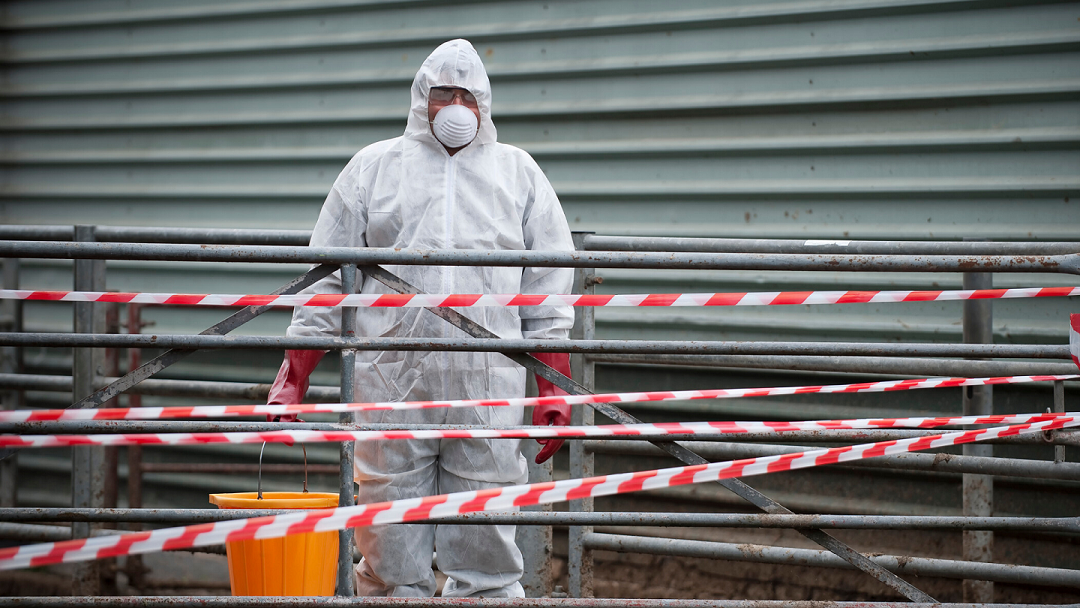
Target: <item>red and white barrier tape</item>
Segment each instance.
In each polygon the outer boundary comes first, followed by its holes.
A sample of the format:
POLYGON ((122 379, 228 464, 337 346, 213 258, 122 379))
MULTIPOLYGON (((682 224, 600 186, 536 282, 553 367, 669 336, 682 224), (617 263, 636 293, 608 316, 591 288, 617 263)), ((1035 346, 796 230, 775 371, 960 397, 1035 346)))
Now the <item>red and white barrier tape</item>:
POLYGON ((350 527, 407 522, 471 512, 491 511, 591 497, 596 497, 793 470, 941 447, 1080 425, 1076 415, 1035 423, 958 432, 926 437, 814 450, 797 453, 647 471, 506 487, 314 511, 303 511, 261 518, 234 520, 109 536, 21 546, 0 550, 0 570, 6 570, 211 545, 240 540, 277 538, 300 533, 343 530, 350 527))
POLYGON ((819 291, 601 295, 483 294, 374 294, 258 295, 145 293, 9 290, 0 290, 0 299, 82 302, 105 302, 197 306, 248 306, 257 305, 338 307, 482 307, 527 306, 659 307, 748 306, 818 304, 876 303, 1080 296, 1080 287, 1049 287, 1042 288, 986 289, 982 290, 884 291, 819 291))
POLYGON ((498 399, 395 402, 295 404, 281 405, 243 405, 38 410, 14 410, 0 411, 0 422, 68 421, 83 420, 137 420, 277 415, 311 413, 339 413, 344 412, 492 406, 522 406, 603 403, 653 402, 681 400, 723 399, 823 393, 865 393, 937 388, 1006 384, 1077 379, 1080 375, 1038 375, 977 378, 937 378, 884 381, 834 385, 696 390, 614 393, 586 395, 498 399))
POLYGON ((1080 368, 1080 314, 1070 314, 1070 353, 1075 364, 1080 368))
POLYGON ((786 431, 811 431, 835 429, 926 428, 954 425, 979 424, 1014 424, 1039 422, 1064 417, 1080 416, 1080 413, 1036 413, 1030 414, 929 418, 870 419, 782 422, 728 421, 657 423, 500 429, 361 430, 351 431, 287 430, 255 432, 138 433, 124 434, 0 435, 0 448, 39 448, 84 445, 118 446, 137 445, 183 445, 273 443, 308 443, 423 439, 499 439, 548 438, 663 437, 675 435, 735 434, 750 433, 782 433, 786 431))

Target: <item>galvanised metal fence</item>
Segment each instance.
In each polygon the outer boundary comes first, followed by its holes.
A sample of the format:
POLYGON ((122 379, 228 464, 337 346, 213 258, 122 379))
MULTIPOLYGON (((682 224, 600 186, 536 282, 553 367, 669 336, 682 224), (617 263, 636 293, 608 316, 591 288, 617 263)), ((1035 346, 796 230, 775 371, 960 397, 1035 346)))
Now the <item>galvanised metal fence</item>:
MULTIPOLYGON (((264 399, 268 386, 226 382, 148 379, 198 349, 273 349, 314 348, 341 351, 341 387, 312 387, 308 395, 320 400, 352 401, 352 364, 357 350, 459 350, 500 352, 573 394, 593 391, 596 362, 853 372, 878 374, 982 376, 1076 373, 1065 345, 992 345, 987 301, 964 304, 964 344, 801 342, 703 342, 596 339, 593 308, 579 309, 571 340, 538 341, 501 339, 449 308, 429 308, 472 337, 444 340, 375 339, 355 336, 354 316, 345 314, 340 339, 224 335, 269 309, 268 305, 244 308, 199 335, 138 335, 140 304, 128 308, 129 335, 102 333, 91 303, 75 303, 74 334, 24 333, 18 303, 5 302, 9 332, 0 335, 6 355, 0 381, 7 403, 19 404, 21 390, 72 391, 76 408, 100 407, 121 393, 216 398, 264 399), (72 376, 20 375, 16 347, 74 347, 72 376), (120 378, 96 373, 92 348, 168 349, 120 378), (540 351, 573 352, 574 381, 569 381, 527 354, 540 351)), ((965 530, 965 556, 988 552, 994 530, 1080 535, 1077 518, 992 517, 992 475, 1080 481, 1080 465, 1064 462, 1065 446, 1080 446, 1079 433, 1059 430, 1047 436, 1012 437, 995 443, 1056 445, 1054 462, 993 457, 990 446, 964 446, 964 455, 902 454, 852 464, 861 468, 963 473, 965 516, 797 515, 736 478, 719 482, 761 510, 761 514, 594 512, 592 498, 571 501, 567 512, 476 513, 437 519, 457 523, 512 523, 528 527, 521 543, 526 556, 526 587, 535 595, 552 595, 551 526, 567 526, 569 533, 569 599, 533 599, 516 605, 604 605, 614 600, 591 599, 594 550, 861 569, 912 602, 934 602, 932 598, 897 574, 965 579, 977 597, 990 581, 1080 589, 1080 570, 916 557, 860 554, 827 532, 831 529, 904 530, 965 530), (818 550, 596 533, 593 526, 793 528, 826 550, 818 550)), ((89 226, 0 226, 5 288, 18 287, 18 258, 74 259, 75 290, 103 291, 106 259, 141 260, 310 263, 317 266, 274 293, 294 293, 340 268, 344 293, 355 293, 357 270, 404 294, 417 291, 378 265, 406 264, 575 267, 575 293, 594 293, 597 268, 699 269, 817 271, 963 272, 965 290, 989 286, 990 272, 1080 273, 1080 243, 825 241, 616 237, 575 233, 577 252, 413 251, 306 247, 307 231, 184 229, 89 226)), ((173 525, 266 515, 270 510, 142 509, 141 471, 249 471, 250 465, 142 464, 137 449, 129 451, 129 509, 103 508, 101 500, 110 483, 115 494, 116 464, 102 448, 76 447, 72 455, 72 508, 17 508, 10 459, 0 469, 0 537, 23 540, 44 540, 117 533, 93 528, 94 523, 173 525), (39 524, 71 522, 71 529, 39 524)), ((687 464, 802 451, 798 446, 755 443, 778 436, 752 433, 706 437, 690 442, 638 438, 569 441, 570 478, 592 476, 595 454, 670 455, 687 464)), ((445 425, 355 425, 351 414, 342 414, 337 424, 200 421, 97 421, 0 424, 5 433, 174 432, 298 429, 451 428, 445 425)), ((933 431, 894 430, 790 432, 782 436, 790 443, 837 443, 917 437, 933 431)), ((131 598, 0 598, 0 606, 125 606, 131 598)), ((341 506, 353 501, 352 443, 341 442, 340 466, 312 465, 317 472, 339 471, 341 506)), ((593 425, 594 410, 621 424, 637 420, 610 403, 574 408, 573 425, 593 425)), ((341 532, 338 595, 351 596, 353 553, 350 531, 341 532)), ((964 398, 965 415, 992 414, 990 387, 969 387, 964 398)), ((639 605, 766 606, 776 602, 705 600, 684 602, 635 600, 639 605)), ((307 599, 214 598, 209 604, 294 606, 307 599)), ((96 597, 99 573, 93 563, 80 565, 75 590, 96 597)), ((1055 382, 1052 410, 1064 412, 1064 383, 1055 382)), ((530 481, 551 480, 552 468, 530 465, 530 481)), ((195 598, 156 598, 152 605, 192 606, 195 598)), ((380 605, 442 603, 438 600, 375 600, 380 605)), ((297 465, 266 465, 266 472, 294 472, 297 465)))

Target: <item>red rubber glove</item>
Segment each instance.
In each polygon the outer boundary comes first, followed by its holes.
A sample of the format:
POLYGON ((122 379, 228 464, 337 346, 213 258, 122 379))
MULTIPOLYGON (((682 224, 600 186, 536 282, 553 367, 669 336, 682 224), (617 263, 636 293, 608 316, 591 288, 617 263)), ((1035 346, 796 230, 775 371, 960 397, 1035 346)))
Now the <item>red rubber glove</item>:
MULTIPOLYGON (((532 425, 545 426, 553 425, 564 426, 571 424, 571 405, 563 403, 557 404, 539 404, 533 407, 532 425)), ((533 357, 553 368, 567 377, 571 377, 569 353, 531 353, 533 357)), ((545 447, 537 454, 535 461, 537 465, 546 461, 558 451, 565 441, 561 439, 537 439, 536 441, 545 447)), ((559 396, 569 394, 537 375, 535 377, 540 397, 548 397, 559 396)))
MULTIPOLYGON (((327 351, 307 350, 287 350, 284 361, 270 390, 267 404, 300 404, 309 386, 309 376, 325 355, 327 351)), ((267 422, 294 422, 298 419, 296 414, 284 414, 280 415, 267 415, 267 422)))

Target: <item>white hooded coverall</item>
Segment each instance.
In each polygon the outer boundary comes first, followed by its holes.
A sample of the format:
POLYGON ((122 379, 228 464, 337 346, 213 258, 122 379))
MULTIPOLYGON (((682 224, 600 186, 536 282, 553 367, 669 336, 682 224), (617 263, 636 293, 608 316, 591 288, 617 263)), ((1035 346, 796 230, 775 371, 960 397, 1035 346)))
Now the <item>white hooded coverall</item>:
MULTIPOLYGON (((490 111, 491 88, 480 58, 469 42, 455 39, 438 47, 423 63, 412 84, 410 113, 404 136, 371 144, 355 155, 336 180, 324 204, 310 242, 311 246, 499 250, 574 250, 570 232, 555 192, 534 160, 523 150, 498 142, 490 111), (461 87, 475 95, 481 116, 477 138, 453 156, 432 135, 428 120, 428 91, 435 86, 461 87)), ((364 558, 357 567, 357 594, 363 596, 433 596, 437 585, 431 566, 433 547, 437 550, 438 567, 448 578, 442 596, 521 597, 522 557, 515 543, 513 526, 399 525, 357 528, 356 542, 364 558)), ((354 476, 359 485, 359 504, 524 483, 528 475, 519 440, 446 439, 356 443, 354 476)), ((358 401, 387 401, 495 398, 525 395, 525 370, 500 354, 459 352, 359 352, 356 359, 355 392, 358 401)), ((427 293, 571 293, 573 273, 571 269, 494 267, 386 266, 388 270, 427 293)), ((562 306, 469 308, 459 311, 503 338, 566 339, 573 322, 572 308, 562 306)), ((364 308, 357 311, 358 337, 468 337, 445 321, 420 308, 364 308)), ((359 423, 439 423, 489 426, 522 424, 521 407, 487 407, 358 413, 359 423)), ((338 336, 340 309, 297 307, 287 336, 338 336)), ((304 293, 340 293, 340 277, 336 272, 304 293)), ((367 276, 359 283, 363 294, 392 292, 367 276)))

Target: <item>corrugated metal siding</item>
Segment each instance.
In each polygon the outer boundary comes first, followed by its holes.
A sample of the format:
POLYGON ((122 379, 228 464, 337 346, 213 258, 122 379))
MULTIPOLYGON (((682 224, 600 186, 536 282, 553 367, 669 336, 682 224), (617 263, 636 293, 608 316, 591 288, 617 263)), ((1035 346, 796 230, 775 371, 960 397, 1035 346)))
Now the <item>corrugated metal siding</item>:
POLYGON ((201 225, 290 226, 310 221, 339 167, 357 148, 402 130, 412 73, 432 46, 451 36, 469 36, 488 62, 495 90, 495 112, 503 140, 530 149, 549 172, 576 227, 613 233, 803 235, 915 238, 994 237, 1071 238, 1079 215, 1065 199, 1078 188, 1076 93, 1080 92, 1079 33, 1076 5, 987 2, 819 2, 667 5, 623 2, 482 2, 468 3, 360 2, 211 4, 156 3, 123 11, 106 2, 8 4, 4 55, 5 215, 13 221, 54 222, 61 211, 73 221, 182 222, 201 225))
MULTIPOLYGON (((403 131, 412 74, 434 46, 451 37, 470 38, 489 67, 500 139, 533 153, 558 191, 572 228, 607 234, 805 238, 1074 240, 1080 238, 1080 4, 984 0, 685 1, 599 0, 586 2, 287 0, 37 1, 1 4, 0 220, 9 223, 311 228, 334 177, 357 149, 403 131)), ((959 340, 959 303, 699 310, 598 310, 599 336, 617 338, 959 340)), ((796 510, 957 514, 959 495, 956 476, 877 475, 872 482, 842 473, 814 472, 754 482, 796 510)), ((602 271, 604 292, 957 287, 957 275, 611 271, 602 271)), ((731 417, 822 417, 960 411, 959 394, 830 396, 637 408, 648 419, 731 417)), ((285 282, 298 268, 109 262, 109 288, 141 291, 264 292, 285 282)), ((628 369, 604 365, 598 378, 601 390, 761 385, 842 380, 836 376, 628 369)), ((994 303, 999 341, 1063 343, 1075 299, 994 303)), ((1074 515, 1075 483, 999 484, 1000 514, 1074 515)), ((170 375, 268 381, 277 367, 275 353, 203 353, 170 375)), ((66 458, 40 454, 26 458, 26 504, 64 503, 66 458)), ((196 332, 221 319, 221 311, 150 309, 155 332, 196 332)), ((23 284, 40 288, 70 287, 70 264, 28 260, 23 284)), ((71 327, 70 307, 44 303, 27 305, 27 329, 65 331, 71 327)), ((998 411, 1028 411, 1051 404, 1046 390, 1004 388, 996 394, 998 411)), ((998 286, 1080 284, 1071 276, 996 276, 998 286)), ((273 312, 239 333, 281 334, 288 316, 273 312)), ((64 370, 60 353, 30 351, 29 371, 64 370)), ((171 503, 203 504, 187 478, 183 497, 172 486, 154 485, 171 503)), ((601 460, 600 468, 641 468, 658 463, 601 460)), ((1046 459, 1049 450, 1032 448, 1007 453, 1046 459)), ((1053 550, 1023 561, 1051 560, 1053 550)), ((705 493, 711 509, 721 498, 705 493)))
MULTIPOLYGON (((300 2, 8 2, 4 6, 0 215, 10 223, 79 223, 290 228, 311 226, 334 176, 357 148, 402 132, 412 74, 433 46, 457 35, 471 39, 490 68, 500 139, 531 151, 555 184, 573 228, 611 234, 907 239, 911 238, 1074 239, 1079 235, 1080 25, 1078 4, 986 1, 626 2, 300 2)), ((790 337, 846 335, 955 339, 959 305, 787 310, 600 312, 602 334, 752 337, 790 326, 790 337)), ((813 278, 745 273, 667 274, 609 272, 606 291, 758 289, 767 285, 956 285, 956 277, 817 275, 813 278)), ((283 281, 290 269, 234 270, 192 285, 187 265, 156 266, 111 263, 110 286, 123 289, 269 288, 283 281)), ((1062 341, 1066 302, 998 306, 1002 340, 1062 341)), ((64 265, 32 263, 34 284, 61 286, 67 281, 64 265)), ((166 327, 189 330, 212 321, 208 313, 159 314, 166 327)), ((31 307, 31 327, 68 325, 66 310, 31 307)), ((1062 283, 1067 279, 1002 278, 999 283, 1062 283)))

